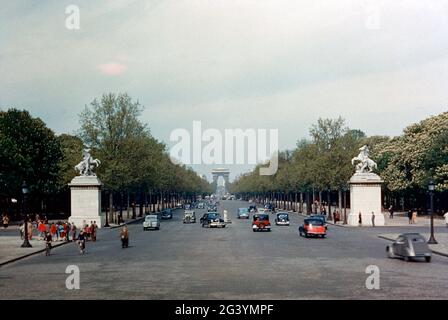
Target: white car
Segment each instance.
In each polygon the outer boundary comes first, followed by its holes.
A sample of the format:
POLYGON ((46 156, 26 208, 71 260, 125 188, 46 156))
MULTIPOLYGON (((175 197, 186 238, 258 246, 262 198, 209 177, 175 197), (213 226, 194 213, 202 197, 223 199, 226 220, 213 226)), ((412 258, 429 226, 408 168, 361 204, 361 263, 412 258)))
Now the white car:
POLYGON ((158 216, 159 215, 147 215, 143 223, 143 230, 145 231, 151 229, 159 230, 160 228, 160 222, 158 216))

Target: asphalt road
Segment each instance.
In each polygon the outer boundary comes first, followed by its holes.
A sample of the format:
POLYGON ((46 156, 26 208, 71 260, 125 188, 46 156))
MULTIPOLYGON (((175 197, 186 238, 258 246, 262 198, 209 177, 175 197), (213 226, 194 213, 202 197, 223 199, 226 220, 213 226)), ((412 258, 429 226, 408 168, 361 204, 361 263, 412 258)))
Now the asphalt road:
MULTIPOLYGON (((298 236, 297 229, 303 218, 296 214, 291 214, 291 226, 273 226, 272 232, 251 232, 250 220, 236 220, 237 207, 247 207, 248 203, 236 201, 222 201, 219 210, 228 209, 233 223, 222 229, 201 228, 200 224, 183 224, 181 220, 182 211, 177 209, 172 220, 162 221, 160 231, 143 231, 141 224, 130 225, 130 248, 121 250, 118 229, 100 231, 97 243, 87 243, 87 253, 80 256, 74 243, 54 249, 50 258, 40 254, 0 268, 0 299, 430 299, 448 299, 448 258, 434 255, 432 263, 418 262, 406 262, 396 259, 388 259, 385 254, 385 247, 388 241, 377 238, 379 233, 391 233, 403 231, 399 228, 348 228, 329 226, 327 239, 306 239, 298 236), (80 270, 80 290, 68 290, 64 284, 68 276, 65 272, 67 265, 77 265, 80 270), (365 283, 367 277, 366 268, 370 265, 378 266, 380 271, 380 290, 367 290, 365 283)), ((197 217, 201 217, 204 210, 197 210, 197 217)), ((439 228, 437 232, 447 232, 445 228, 439 228)), ((424 231, 416 227, 413 231, 424 231)))

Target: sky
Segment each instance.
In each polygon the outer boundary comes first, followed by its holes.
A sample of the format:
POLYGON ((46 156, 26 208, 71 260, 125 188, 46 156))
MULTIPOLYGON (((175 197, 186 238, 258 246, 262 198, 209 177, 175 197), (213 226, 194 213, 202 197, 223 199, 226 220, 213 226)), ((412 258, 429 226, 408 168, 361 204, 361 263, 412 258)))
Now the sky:
MULTIPOLYGON (((126 0, 88 1, 65 0, 34 1, 10 1, 0 0, 0 109, 14 108, 25 109, 43 120, 57 133, 75 133, 79 126, 79 113, 96 97, 108 92, 126 92, 145 107, 140 119, 147 124, 155 137, 171 146, 170 133, 179 127, 191 131, 195 120, 201 121, 203 128, 215 128, 222 131, 227 128, 252 128, 279 129, 279 149, 293 149, 299 139, 307 138, 310 126, 320 118, 343 117, 349 127, 363 130, 368 135, 399 135, 406 126, 447 110, 448 82, 448 1, 400 0, 391 1, 295 0, 158 0, 148 1, 126 0), (80 13, 80 29, 66 28, 66 8, 76 4, 80 13)), ((253 167, 249 165, 230 165, 231 178, 253 167)), ((193 165, 194 169, 210 178, 210 171, 217 165, 193 165)))

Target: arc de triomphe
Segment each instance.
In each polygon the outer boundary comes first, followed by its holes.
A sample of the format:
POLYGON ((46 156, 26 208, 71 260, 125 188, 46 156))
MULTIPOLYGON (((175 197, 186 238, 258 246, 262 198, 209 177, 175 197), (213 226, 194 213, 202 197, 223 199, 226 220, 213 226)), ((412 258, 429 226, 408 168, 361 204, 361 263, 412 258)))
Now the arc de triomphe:
POLYGON ((217 187, 218 178, 220 177, 220 176, 224 178, 225 184, 225 192, 229 191, 227 189, 229 182, 229 178, 230 172, 228 169, 222 168, 217 168, 212 170, 213 184, 217 187))

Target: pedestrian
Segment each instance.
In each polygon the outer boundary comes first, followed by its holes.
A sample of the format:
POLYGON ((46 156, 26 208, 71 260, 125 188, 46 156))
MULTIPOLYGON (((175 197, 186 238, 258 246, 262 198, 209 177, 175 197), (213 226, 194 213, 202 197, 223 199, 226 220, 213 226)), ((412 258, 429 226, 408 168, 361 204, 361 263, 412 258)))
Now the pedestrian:
POLYGON ((27 223, 28 235, 28 240, 32 240, 33 226, 33 224, 31 223, 27 223))
POLYGON ((412 213, 412 224, 416 224, 417 214, 417 210, 415 209, 412 213))
POLYGON ((65 242, 70 242, 69 238, 69 234, 71 229, 70 227, 70 223, 68 222, 64 224, 64 228, 66 236, 65 240, 67 241, 65 242))
POLYGON ((411 224, 412 224, 412 210, 409 210, 408 213, 408 223, 411 224))
POLYGON ((9 223, 9 216, 8 218, 7 214, 3 214, 2 221, 4 230, 5 229, 8 227, 9 223))
POLYGON ((56 223, 52 223, 49 229, 50 229, 50 233, 52 236, 52 238, 55 238, 57 234, 57 228, 55 224, 56 223))
POLYGON ((375 215, 373 211, 372 212, 371 220, 372 222, 372 227, 375 227, 375 215))
POLYGON ((359 226, 362 226, 362 215, 360 211, 359 214, 359 218, 358 222, 359 226))
POLYGON ((75 241, 76 237, 76 226, 73 222, 71 225, 70 233, 71 231, 71 237, 72 241, 75 241))
POLYGON ((446 225, 448 228, 448 210, 443 216, 445 220, 446 225))
POLYGON ((20 236, 23 241, 24 238, 25 228, 23 223, 20 223, 19 228, 20 236))
POLYGON ((91 239, 92 241, 96 241, 96 232, 95 225, 92 221, 90 228, 91 235, 91 239))
POLYGON ((46 231, 46 227, 44 223, 41 221, 39 221, 38 228, 37 227, 38 233, 40 238, 44 239, 46 231))
POLYGON ((389 208, 389 212, 390 216, 389 214, 390 219, 393 219, 393 213, 394 215, 393 207, 391 204, 389 208))

